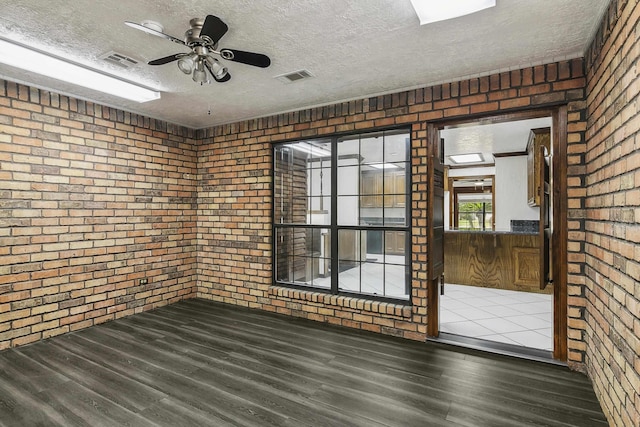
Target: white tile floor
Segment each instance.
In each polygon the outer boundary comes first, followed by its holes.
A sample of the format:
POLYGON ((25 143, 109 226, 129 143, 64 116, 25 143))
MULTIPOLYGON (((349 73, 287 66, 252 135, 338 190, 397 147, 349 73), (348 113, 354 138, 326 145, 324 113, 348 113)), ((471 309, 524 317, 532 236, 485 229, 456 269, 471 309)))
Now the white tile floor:
MULTIPOLYGON (((344 270, 339 273, 339 289, 342 291, 350 291, 373 295, 405 299, 409 299, 405 285, 405 273, 406 267, 403 265, 406 261, 405 256, 373 254, 366 254, 367 261, 358 266, 344 270)), ((330 288, 331 282, 331 277, 313 279, 313 286, 330 288)))
POLYGON ((445 284, 445 294, 440 297, 440 331, 452 334, 549 351, 553 351, 553 299, 551 295, 449 284, 445 284))
MULTIPOLYGON (((549 351, 553 349, 553 311, 552 295, 530 293, 452 284, 445 284, 445 295, 440 297, 440 331, 452 334, 549 351)), ((385 256, 384 261, 395 264, 388 264, 383 268, 381 255, 368 254, 367 259, 372 261, 339 273, 339 286, 341 290, 360 292, 408 299, 404 286, 404 266, 398 264, 404 263, 404 257, 385 256)), ((314 279, 313 286, 330 287, 330 277, 314 279)))

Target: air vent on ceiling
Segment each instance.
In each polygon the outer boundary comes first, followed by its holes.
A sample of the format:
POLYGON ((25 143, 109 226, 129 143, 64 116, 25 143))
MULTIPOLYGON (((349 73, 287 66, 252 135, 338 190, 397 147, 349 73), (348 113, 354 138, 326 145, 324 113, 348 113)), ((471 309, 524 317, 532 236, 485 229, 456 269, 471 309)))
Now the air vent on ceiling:
POLYGON ((287 84, 313 77, 313 75, 307 70, 299 70, 297 71, 277 76, 275 78, 282 82, 287 84))
POLYGON ((100 56, 99 58, 104 60, 112 64, 114 64, 124 68, 129 68, 139 63, 139 61, 123 54, 111 51, 100 56))

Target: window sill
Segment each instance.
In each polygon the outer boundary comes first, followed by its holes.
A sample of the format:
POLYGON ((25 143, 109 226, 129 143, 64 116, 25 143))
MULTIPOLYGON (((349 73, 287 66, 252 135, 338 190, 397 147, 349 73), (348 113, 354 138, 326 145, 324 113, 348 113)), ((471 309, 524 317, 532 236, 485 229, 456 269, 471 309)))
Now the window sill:
POLYGON ((340 307, 348 309, 357 310, 409 319, 412 315, 412 307, 408 301, 404 304, 400 302, 396 303, 381 301, 367 299, 365 296, 359 297, 331 294, 323 292, 313 291, 280 286, 272 286, 268 289, 270 294, 276 296, 296 300, 307 301, 328 306, 340 307))

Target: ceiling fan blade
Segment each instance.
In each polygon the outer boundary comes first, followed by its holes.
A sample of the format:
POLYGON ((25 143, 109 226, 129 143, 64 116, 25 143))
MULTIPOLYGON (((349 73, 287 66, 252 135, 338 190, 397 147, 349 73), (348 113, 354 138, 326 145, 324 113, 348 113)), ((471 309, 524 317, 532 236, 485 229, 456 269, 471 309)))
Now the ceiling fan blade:
POLYGON ((271 61, 269 57, 263 54, 256 53, 238 50, 228 49, 221 49, 220 54, 222 58, 229 60, 246 64, 263 68, 270 67, 271 61))
POLYGON ((207 15, 203 24, 202 28, 200 32, 200 36, 205 36, 209 37, 212 41, 214 45, 221 39, 228 30, 228 26, 219 18, 213 15, 207 15))
POLYGON ((163 38, 182 45, 186 45, 184 41, 175 37, 166 34, 159 31, 154 30, 143 25, 134 22, 126 21, 125 20, 125 24, 131 27, 147 33, 156 36, 163 38))
POLYGON ((177 54, 176 54, 161 58, 153 60, 148 62, 148 65, 161 65, 169 63, 177 60, 188 54, 183 53, 179 53, 177 54))

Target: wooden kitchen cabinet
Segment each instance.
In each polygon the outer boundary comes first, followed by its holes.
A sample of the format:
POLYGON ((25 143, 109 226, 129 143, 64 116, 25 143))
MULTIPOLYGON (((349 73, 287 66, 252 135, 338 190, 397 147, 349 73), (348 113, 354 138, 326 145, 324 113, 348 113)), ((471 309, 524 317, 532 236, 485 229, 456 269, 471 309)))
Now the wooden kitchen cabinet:
POLYGON ((406 233, 403 231, 385 231, 385 255, 404 255, 405 251, 406 233))
POLYGON ((545 128, 531 129, 527 147, 527 198, 529 206, 540 206, 540 200, 539 190, 540 184, 540 173, 539 169, 540 163, 537 158, 542 155, 540 147, 545 146, 548 154, 550 150, 551 137, 550 128, 545 128))
POLYGON ((376 171, 372 172, 366 172, 361 175, 361 188, 360 192, 361 196, 360 206, 364 208, 398 208, 406 206, 406 178, 405 171, 386 173, 382 171, 376 171))
POLYGON ((361 176, 361 189, 360 191, 361 197, 360 206, 366 208, 373 208, 382 207, 383 177, 382 173, 363 173, 361 176))

